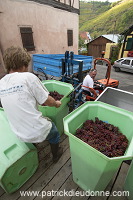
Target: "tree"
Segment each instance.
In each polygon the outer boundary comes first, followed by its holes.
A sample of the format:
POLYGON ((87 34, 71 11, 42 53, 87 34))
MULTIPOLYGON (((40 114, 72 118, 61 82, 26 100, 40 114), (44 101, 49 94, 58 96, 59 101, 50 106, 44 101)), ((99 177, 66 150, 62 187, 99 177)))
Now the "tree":
POLYGON ((85 48, 86 46, 84 43, 84 41, 80 36, 79 34, 79 50, 81 48, 85 48))

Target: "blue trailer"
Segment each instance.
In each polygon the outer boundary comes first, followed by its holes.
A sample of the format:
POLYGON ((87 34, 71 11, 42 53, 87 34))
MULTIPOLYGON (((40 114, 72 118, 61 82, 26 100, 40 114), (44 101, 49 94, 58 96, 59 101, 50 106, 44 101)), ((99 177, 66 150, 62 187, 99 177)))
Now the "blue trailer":
POLYGON ((69 82, 68 80, 71 79, 70 83, 71 82, 73 78, 77 78, 79 83, 82 82, 83 78, 83 75, 87 72, 92 68, 92 64, 93 58, 92 56, 76 55, 75 56, 73 52, 68 53, 70 52, 66 51, 65 54, 33 54, 33 72, 39 76, 42 75, 47 79, 47 76, 52 76, 58 78, 63 81, 67 80, 67 82, 69 82))

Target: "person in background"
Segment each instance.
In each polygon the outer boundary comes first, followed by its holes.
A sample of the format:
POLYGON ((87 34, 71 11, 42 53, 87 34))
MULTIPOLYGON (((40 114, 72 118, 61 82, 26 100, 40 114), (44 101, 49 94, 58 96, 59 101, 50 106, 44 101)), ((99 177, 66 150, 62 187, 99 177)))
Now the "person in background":
POLYGON ((102 51, 101 54, 101 58, 104 58, 105 52, 106 51, 102 51))
MULTIPOLYGON (((88 72, 90 73, 86 75, 83 81, 82 88, 84 93, 90 96, 94 96, 92 97, 96 98, 96 94, 93 94, 91 90, 91 88, 94 88, 94 80, 97 74, 97 70, 96 69, 92 69, 88 72), (90 88, 87 88, 88 87, 90 88)), ((98 84, 95 85, 100 86, 98 84)))
POLYGON ((4 76, 0 81, 0 97, 1 103, 3 107, 12 130, 17 136, 21 140, 28 143, 39 143, 45 141, 43 140, 48 140, 50 144, 53 157, 53 162, 57 162, 63 153, 63 149, 59 145, 60 136, 58 131, 54 123, 47 118, 43 117, 41 112, 38 109, 38 104, 42 105, 44 104, 48 106, 57 108, 61 106, 61 101, 56 101, 50 96, 46 88, 41 82, 38 77, 28 71, 28 66, 31 58, 27 51, 20 47, 13 47, 13 46, 5 50, 3 60, 4 58, 5 67, 7 71, 7 75, 4 76))

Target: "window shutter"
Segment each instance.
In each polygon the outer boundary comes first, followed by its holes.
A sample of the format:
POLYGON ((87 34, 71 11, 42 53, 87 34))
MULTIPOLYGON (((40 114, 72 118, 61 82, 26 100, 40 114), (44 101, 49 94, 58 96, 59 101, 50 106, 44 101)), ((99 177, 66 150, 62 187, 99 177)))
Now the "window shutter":
POLYGON ((22 40, 23 46, 23 47, 27 49, 27 51, 31 51, 36 49, 35 48, 33 39, 33 35, 32 28, 28 27, 21 27, 20 30, 22 40))
POLYGON ((68 46, 73 46, 73 30, 67 30, 67 34, 68 42, 68 46))

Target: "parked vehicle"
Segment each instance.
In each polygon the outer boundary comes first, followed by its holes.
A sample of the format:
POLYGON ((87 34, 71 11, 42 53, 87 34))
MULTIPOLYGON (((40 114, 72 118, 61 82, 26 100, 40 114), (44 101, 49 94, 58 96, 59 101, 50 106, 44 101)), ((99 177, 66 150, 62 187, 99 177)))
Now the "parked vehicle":
POLYGON ((133 57, 133 51, 128 51, 127 57, 128 56, 129 57, 133 57))
POLYGON ((124 57, 126 58, 122 58, 120 59, 115 61, 113 67, 114 68, 116 72, 123 71, 129 72, 133 73, 133 57, 124 57))

